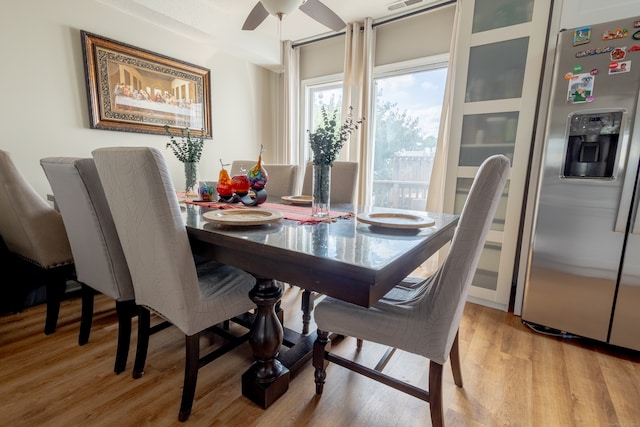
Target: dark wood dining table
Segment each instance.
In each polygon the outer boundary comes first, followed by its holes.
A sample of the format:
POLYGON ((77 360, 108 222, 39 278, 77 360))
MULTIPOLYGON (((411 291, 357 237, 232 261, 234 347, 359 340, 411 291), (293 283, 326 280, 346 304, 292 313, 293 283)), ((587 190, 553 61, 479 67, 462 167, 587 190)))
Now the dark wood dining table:
MULTIPOLYGON (((459 217, 455 215, 420 212, 436 221, 434 226, 417 229, 402 229, 375 227, 359 222, 356 214, 330 222, 302 224, 298 221, 285 219, 274 223, 252 226, 226 226, 209 222, 203 218, 203 213, 211 209, 193 204, 185 204, 184 219, 194 253, 240 268, 254 275, 258 279, 249 296, 257 306, 249 340, 256 362, 242 375, 242 394, 265 409, 287 391, 291 376, 309 360, 316 332, 304 336, 284 328, 276 312, 286 283, 366 307, 372 306, 393 287, 452 239, 459 217)), ((371 209, 359 209, 363 213, 371 209)))

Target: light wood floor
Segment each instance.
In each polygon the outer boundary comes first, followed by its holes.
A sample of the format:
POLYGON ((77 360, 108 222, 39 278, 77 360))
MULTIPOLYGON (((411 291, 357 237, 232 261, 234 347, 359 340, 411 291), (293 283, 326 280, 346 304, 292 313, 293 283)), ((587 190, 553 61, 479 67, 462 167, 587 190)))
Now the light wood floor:
MULTIPOLYGON (((586 342, 561 340, 532 332, 511 314, 467 303, 460 333, 464 389, 455 388, 449 368, 445 369, 444 388, 445 420, 448 426, 640 426, 640 354, 586 342)), ((184 341, 177 329, 171 328, 152 336, 145 375, 136 381, 130 376, 135 346, 133 342, 126 373, 115 375, 112 370, 117 328, 114 303, 106 297, 98 297, 90 342, 81 348, 77 344, 80 310, 80 299, 64 301, 57 332, 50 337, 43 334, 44 306, 29 308, 20 314, 0 316, 0 426, 176 426, 183 374, 184 341)), ((200 370, 192 416, 187 426, 430 426, 429 409, 426 403, 335 366, 330 366, 324 395, 315 396, 312 369, 310 364, 293 380, 288 393, 265 411, 241 396, 240 376, 252 359, 247 344, 200 370)), ((426 386, 428 361, 398 351, 384 371, 420 386, 426 386)), ((357 353, 354 339, 347 338, 333 349, 374 365, 385 349, 366 341, 363 352, 357 353)), ((288 289, 283 300, 287 324, 299 326, 299 289, 288 289)))

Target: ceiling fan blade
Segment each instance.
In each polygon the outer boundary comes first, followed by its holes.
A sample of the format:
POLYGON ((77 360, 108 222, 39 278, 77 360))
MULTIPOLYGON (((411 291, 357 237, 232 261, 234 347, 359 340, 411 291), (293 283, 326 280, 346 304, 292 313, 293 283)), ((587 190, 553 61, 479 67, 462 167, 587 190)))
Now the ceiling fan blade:
POLYGON ((243 25, 242 30, 253 30, 259 26, 269 15, 268 11, 264 7, 260 1, 259 1, 251 11, 243 25))
POLYGON ((346 24, 342 19, 329 8, 318 0, 308 0, 298 8, 315 20, 337 32, 345 28, 346 24))

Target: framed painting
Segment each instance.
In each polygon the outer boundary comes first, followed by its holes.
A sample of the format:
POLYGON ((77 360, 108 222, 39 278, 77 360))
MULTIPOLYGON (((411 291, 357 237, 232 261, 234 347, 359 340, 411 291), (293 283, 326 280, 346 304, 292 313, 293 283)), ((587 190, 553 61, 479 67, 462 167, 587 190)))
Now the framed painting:
POLYGON ((188 127, 193 134, 211 139, 210 70, 185 62, 83 31, 81 31, 83 54, 91 128, 144 133, 166 134, 164 126, 169 126, 169 131, 173 134, 180 135, 180 130, 188 127))

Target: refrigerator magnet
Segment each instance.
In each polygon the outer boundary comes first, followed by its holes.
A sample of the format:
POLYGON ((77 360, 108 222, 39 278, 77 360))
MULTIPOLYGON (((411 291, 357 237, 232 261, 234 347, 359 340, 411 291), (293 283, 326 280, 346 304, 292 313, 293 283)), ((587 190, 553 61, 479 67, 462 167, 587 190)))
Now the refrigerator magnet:
POLYGON ((573 75, 568 84, 567 101, 569 103, 580 103, 591 102, 594 98, 593 90, 595 77, 587 73, 573 75))
POLYGON ((573 72, 575 73, 579 73, 581 72, 583 68, 582 65, 575 65, 573 68, 573 72))
POLYGON ((640 30, 638 31, 636 31, 632 36, 633 39, 636 40, 640 40, 640 30))
POLYGON ((610 40, 623 38, 627 37, 628 33, 628 29, 619 29, 621 28, 611 31, 606 31, 603 33, 602 40, 610 40))
POLYGON ((631 69, 631 61, 624 61, 622 62, 612 62, 610 65, 609 70, 609 75, 629 72, 631 69), (615 64, 614 68, 611 66, 615 64))
POLYGON ((594 76, 598 74, 599 73, 599 69, 595 68, 590 71, 590 75, 594 76))
POLYGON ((588 27, 584 27, 578 28, 574 30, 573 42, 573 46, 575 46, 588 43, 590 42, 591 34, 591 28, 589 25, 588 27))
POLYGON ((610 57, 612 61, 618 61, 624 59, 626 55, 626 47, 615 47, 610 53, 610 57))

